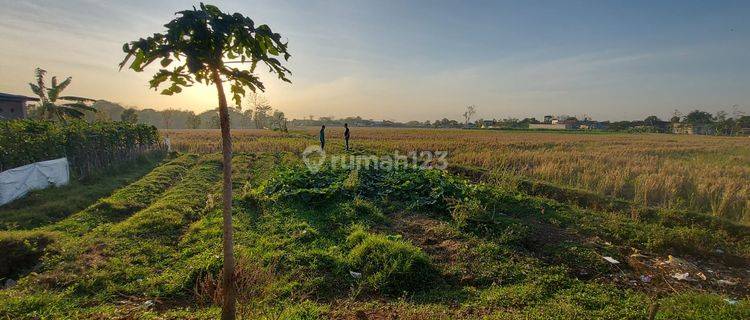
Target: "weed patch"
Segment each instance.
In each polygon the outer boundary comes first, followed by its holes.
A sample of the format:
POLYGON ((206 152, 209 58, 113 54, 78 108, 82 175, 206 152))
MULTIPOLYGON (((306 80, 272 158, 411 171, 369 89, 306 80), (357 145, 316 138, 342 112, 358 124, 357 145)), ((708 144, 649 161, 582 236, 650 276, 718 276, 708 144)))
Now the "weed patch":
POLYGON ((381 292, 387 294, 399 294, 405 292, 414 292, 423 289, 438 278, 436 271, 432 265, 428 256, 419 249, 406 241, 399 238, 373 234, 360 229, 352 232, 347 239, 347 245, 351 248, 348 255, 348 261, 352 269, 352 277, 361 278, 361 288, 367 291, 381 292))

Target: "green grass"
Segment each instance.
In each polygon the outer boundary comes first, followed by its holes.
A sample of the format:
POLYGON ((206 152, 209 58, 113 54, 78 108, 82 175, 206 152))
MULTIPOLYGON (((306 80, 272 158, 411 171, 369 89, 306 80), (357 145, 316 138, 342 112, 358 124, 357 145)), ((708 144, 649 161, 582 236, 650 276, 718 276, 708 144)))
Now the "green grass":
POLYGON ((735 261, 738 256, 744 259, 750 258, 750 226, 740 224, 723 218, 682 210, 644 207, 628 201, 600 195, 583 190, 555 185, 550 183, 513 178, 495 176, 472 167, 453 167, 450 171, 477 180, 485 181, 503 192, 494 192, 499 197, 493 200, 491 195, 484 201, 498 212, 527 214, 535 212, 543 212, 539 219, 575 229, 585 234, 599 236, 614 242, 636 246, 663 253, 696 255, 708 258, 718 258, 735 261), (729 252, 733 256, 717 255, 716 249, 729 252))
POLYGON ((109 169, 106 173, 102 172, 83 180, 72 179, 69 185, 60 187, 34 191, 20 199, 0 207, 0 230, 26 230, 56 222, 94 203, 99 199, 110 194, 115 190, 145 175, 158 166, 163 158, 159 155, 142 156, 136 160, 121 164, 109 169))
POLYGON ((407 241, 394 237, 369 233, 357 227, 346 239, 346 244, 350 249, 346 261, 353 271, 360 273, 362 279, 359 284, 359 289, 369 291, 398 295, 406 291, 418 290, 428 286, 436 277, 436 272, 432 265, 429 257, 417 247, 407 241))
POLYGON ((94 295, 96 299, 108 299, 119 294, 127 295, 145 293, 158 297, 164 296, 185 285, 178 279, 168 282, 162 281, 161 273, 174 263, 173 256, 183 230, 196 220, 206 205, 209 194, 205 191, 214 189, 220 175, 220 164, 216 157, 202 159, 186 173, 183 179, 165 192, 159 199, 122 221, 101 225, 81 238, 63 242, 63 247, 65 260, 46 260, 44 267, 52 274, 56 274, 54 279, 34 279, 52 286, 65 285, 69 280, 74 282, 67 285, 78 294, 94 295), (80 265, 86 257, 98 261, 88 266, 80 265))
POLYGON ((30 231, 9 231, 0 233, 0 252, 3 252, 0 256, 0 281, 9 278, 17 278, 25 271, 35 266, 39 258, 43 255, 46 248, 56 240, 56 235, 50 232, 30 231))
MULTIPOLYGON (((305 172, 289 154, 237 154, 233 161, 235 246, 240 314, 253 319, 384 318, 452 319, 457 318, 520 319, 644 319, 653 301, 660 303, 659 319, 745 319, 750 311, 750 300, 734 293, 684 288, 660 293, 626 288, 606 279, 621 270, 600 259, 605 254, 626 261, 619 245, 637 248, 649 254, 691 254, 722 263, 712 250, 720 246, 727 255, 745 262, 748 256, 748 232, 734 225, 716 224, 699 216, 680 218, 660 212, 648 219, 635 220, 622 213, 601 211, 484 184, 473 184, 441 172, 406 169, 387 172, 368 170, 355 171, 327 168, 316 174, 305 172), (728 304, 724 298, 738 299, 737 304, 728 304), (608 247, 602 244, 605 240, 617 245, 608 247)), ((83 220, 80 225, 60 234, 37 231, 0 233, 0 245, 8 242, 18 260, 28 259, 36 264, 32 273, 21 274, 18 286, 0 292, 0 318, 56 318, 216 319, 221 296, 216 289, 221 280, 221 164, 219 155, 183 157, 161 166, 142 179, 101 200, 114 207, 132 204, 126 212, 83 220), (144 307, 145 301, 154 301, 156 307, 144 307), (163 185, 159 177, 171 177, 163 185)), ((102 212, 87 209, 76 215, 97 215, 102 212)), ((73 215, 64 225, 77 223, 73 215)))
POLYGON ((181 180, 186 171, 195 163, 197 156, 193 155, 183 155, 158 167, 137 181, 126 186, 116 191, 111 195, 98 201, 85 209, 72 215, 57 223, 46 226, 44 229, 63 232, 68 234, 81 236, 100 224, 121 220, 138 210, 143 209, 173 185, 181 180))

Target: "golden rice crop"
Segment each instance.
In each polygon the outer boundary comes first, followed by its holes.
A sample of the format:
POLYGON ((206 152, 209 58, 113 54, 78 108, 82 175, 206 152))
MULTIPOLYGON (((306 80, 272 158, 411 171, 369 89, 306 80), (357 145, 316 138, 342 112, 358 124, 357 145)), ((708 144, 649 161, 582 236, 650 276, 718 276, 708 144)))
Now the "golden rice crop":
MULTIPOLYGON (((480 167, 502 174, 510 174, 588 190, 637 202, 644 205, 693 210, 750 223, 750 140, 746 137, 727 137, 656 134, 582 134, 578 133, 441 129, 353 128, 351 132, 353 148, 381 153, 420 151, 449 151, 449 164, 480 167)), ((316 143, 319 128, 309 127, 291 134, 258 130, 233 130, 235 151, 287 151, 299 153, 308 145, 316 143)), ((218 130, 179 131, 168 131, 177 150, 199 152, 211 152, 221 150, 218 130)), ((340 148, 343 128, 329 128, 327 130, 327 139, 334 148, 340 148)))
MULTIPOLYGON (((233 150, 239 152, 289 152, 300 153, 308 145, 315 142, 310 137, 302 134, 288 134, 275 131, 255 129, 241 129, 237 130, 232 130, 232 140, 233 150)), ((162 130, 162 135, 170 139, 172 149, 180 152, 203 153, 212 153, 221 151, 221 137, 219 129, 201 129, 199 130, 162 130)))

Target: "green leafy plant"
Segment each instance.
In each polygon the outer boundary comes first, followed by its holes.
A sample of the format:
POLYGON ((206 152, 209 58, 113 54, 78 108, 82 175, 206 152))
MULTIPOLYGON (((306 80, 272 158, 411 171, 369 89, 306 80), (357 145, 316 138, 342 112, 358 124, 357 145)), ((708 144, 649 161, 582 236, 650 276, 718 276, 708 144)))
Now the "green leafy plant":
POLYGON ((361 168, 357 170, 350 168, 336 168, 325 164, 318 172, 312 173, 303 167, 292 167, 280 169, 263 187, 263 193, 278 198, 296 199, 305 203, 318 204, 344 198, 352 198, 356 196, 400 207, 405 210, 423 210, 439 212, 447 212, 449 205, 446 199, 453 198, 462 199, 470 190, 466 183, 439 170, 425 170, 415 167, 402 167, 389 170, 383 170, 372 166, 361 168))
POLYGON ((46 69, 37 68, 35 72, 36 83, 29 83, 31 89, 39 98, 38 113, 40 118, 50 120, 57 119, 63 122, 70 118, 79 119, 85 115, 84 111, 98 112, 97 110, 87 104, 95 101, 94 99, 72 96, 61 96, 62 91, 66 89, 72 81, 72 77, 67 77, 64 81, 58 83, 57 78, 53 76, 51 80, 51 86, 48 87, 45 82, 46 69))
POLYGON ((21 120, 5 121, 0 122, 0 171, 36 162, 62 157, 67 157, 70 161, 73 172, 83 177, 99 169, 124 160, 130 160, 139 155, 159 148, 159 133, 155 127, 148 125, 123 122, 104 122, 88 123, 82 120, 74 120, 63 125, 58 122, 25 119, 21 120))

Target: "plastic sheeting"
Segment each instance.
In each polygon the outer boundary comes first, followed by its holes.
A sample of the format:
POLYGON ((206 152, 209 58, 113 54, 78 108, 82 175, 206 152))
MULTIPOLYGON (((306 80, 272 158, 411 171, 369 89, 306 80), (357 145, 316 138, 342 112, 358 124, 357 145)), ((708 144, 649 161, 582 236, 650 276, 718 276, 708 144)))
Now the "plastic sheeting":
POLYGON ((69 183, 69 168, 67 158, 61 158, 31 164, 11 169, 0 173, 0 206, 26 195, 29 191, 47 188, 52 185, 57 186, 65 185, 69 183))

